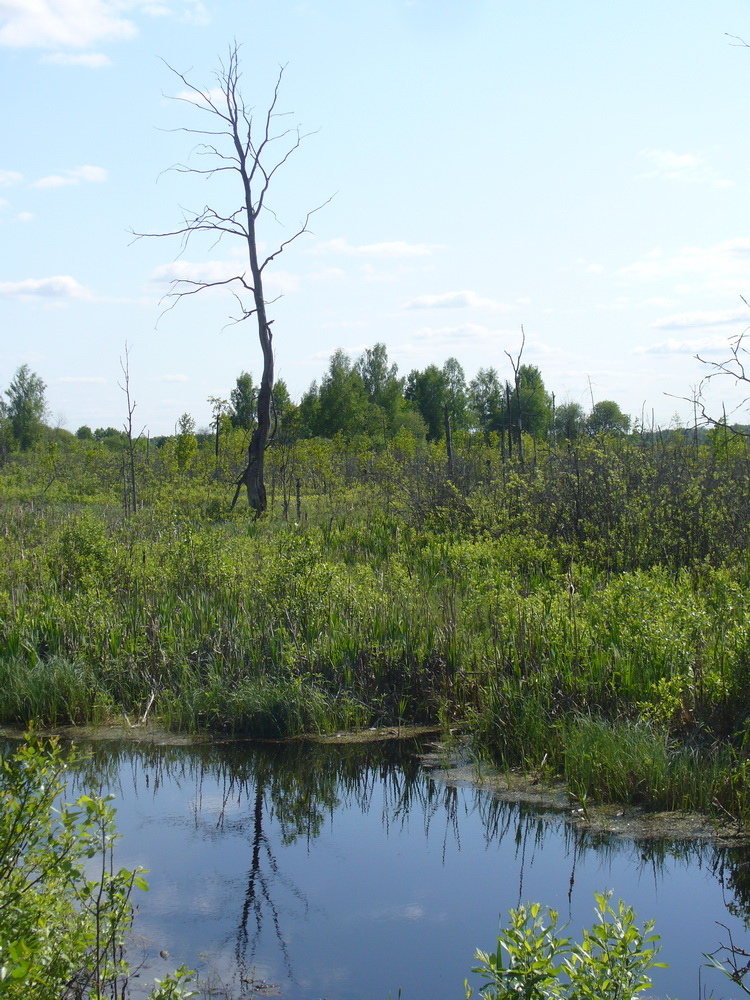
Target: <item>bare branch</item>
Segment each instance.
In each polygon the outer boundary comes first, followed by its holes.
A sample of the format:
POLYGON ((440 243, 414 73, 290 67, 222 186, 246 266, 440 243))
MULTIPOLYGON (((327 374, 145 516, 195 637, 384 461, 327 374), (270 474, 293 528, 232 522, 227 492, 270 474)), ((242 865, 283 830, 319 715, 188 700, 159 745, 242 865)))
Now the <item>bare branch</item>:
POLYGON ((172 300, 169 309, 183 299, 209 289, 227 288, 239 306, 240 315, 232 320, 238 323, 255 316, 263 359, 263 372, 257 399, 258 415, 248 450, 248 466, 238 481, 234 504, 242 484, 246 486, 250 505, 258 516, 267 509, 262 464, 271 431, 273 363, 271 323, 267 315, 263 286, 264 269, 302 234, 308 231, 309 220, 323 205, 308 213, 302 225, 261 262, 258 256, 257 223, 273 180, 310 133, 304 133, 299 126, 288 126, 278 120, 289 116, 277 110, 285 66, 279 68, 271 98, 262 116, 255 120, 252 108, 246 106, 240 87, 239 45, 230 45, 227 59, 220 62, 217 74, 218 90, 201 89, 165 61, 165 65, 185 87, 185 92, 173 98, 211 116, 213 128, 184 126, 174 130, 202 137, 190 154, 203 158, 207 165, 177 164, 170 169, 180 173, 193 173, 208 180, 221 173, 233 173, 239 176, 241 196, 238 208, 226 213, 207 204, 201 211, 183 211, 183 223, 166 232, 132 232, 135 238, 170 236, 180 239, 182 255, 193 236, 207 234, 214 236, 213 247, 226 236, 242 239, 247 249, 249 278, 242 272, 223 279, 208 281, 178 278, 173 281, 165 298, 172 300), (252 305, 243 302, 243 291, 252 297, 252 305))
POLYGON ((309 212, 307 214, 303 224, 291 237, 281 243, 275 252, 268 255, 260 266, 261 271, 272 261, 283 252, 285 248, 301 236, 309 232, 308 224, 311 216, 331 202, 333 195, 324 202, 309 212))

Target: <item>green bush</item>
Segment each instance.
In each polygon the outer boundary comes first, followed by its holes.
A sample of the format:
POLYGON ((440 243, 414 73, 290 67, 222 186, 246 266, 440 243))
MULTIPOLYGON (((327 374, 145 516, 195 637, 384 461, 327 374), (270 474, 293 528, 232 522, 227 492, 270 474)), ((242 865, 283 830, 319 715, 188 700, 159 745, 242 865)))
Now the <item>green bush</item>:
MULTIPOLYGON (((566 927, 559 928, 557 911, 544 909, 537 903, 526 904, 510 911, 510 925, 499 932, 496 952, 491 953, 476 951, 480 965, 471 971, 488 981, 478 992, 482 1000, 601 1000, 631 1000, 651 986, 650 970, 665 965, 656 961, 659 948, 659 936, 653 932, 653 921, 648 921, 641 930, 636 923, 634 911, 620 900, 616 908, 611 906, 611 893, 595 893, 597 920, 590 930, 584 930, 582 942, 576 943, 562 934, 566 927)), ((466 996, 471 998, 473 991, 466 982, 466 996)))
MULTIPOLYGON (((8 1000, 59 1000, 60 996, 88 1000, 127 997, 128 966, 124 954, 124 940, 132 919, 131 895, 134 889, 147 889, 142 870, 113 869, 112 854, 115 839, 114 810, 107 796, 82 795, 72 804, 62 803, 66 771, 76 760, 75 754, 64 754, 57 742, 43 744, 30 740, 13 755, 0 761, 0 995, 8 1000)), ((155 983, 150 1000, 182 1000, 197 995, 186 986, 191 975, 183 966, 173 975, 155 983)))

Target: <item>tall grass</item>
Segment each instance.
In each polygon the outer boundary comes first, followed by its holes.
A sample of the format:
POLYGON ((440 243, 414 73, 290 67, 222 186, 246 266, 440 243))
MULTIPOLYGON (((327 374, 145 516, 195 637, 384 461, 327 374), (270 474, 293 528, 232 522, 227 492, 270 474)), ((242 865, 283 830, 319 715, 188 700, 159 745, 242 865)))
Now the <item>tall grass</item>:
MULTIPOLYGON (((630 456, 593 450, 574 492, 573 457, 561 455, 525 473, 495 466, 473 489, 464 492, 443 482, 440 505, 428 510, 418 504, 416 483, 408 484, 405 470, 381 459, 366 487, 326 471, 320 492, 307 495, 301 524, 273 518, 249 524, 242 516, 216 517, 211 489, 153 492, 153 503, 126 520, 113 505, 0 501, 0 720, 51 723, 98 721, 109 713, 141 717, 145 711, 174 727, 277 737, 310 731, 402 722, 464 721, 480 746, 508 766, 538 767, 542 761, 596 794, 745 811, 744 756, 749 744, 750 594, 746 561, 739 549, 730 560, 724 547, 723 489, 702 534, 715 541, 714 558, 689 559, 679 545, 669 489, 682 500, 713 474, 707 465, 679 482, 662 481, 646 464, 656 498, 662 500, 651 525, 630 456), (700 774, 717 769, 704 793, 700 774), (559 497, 570 499, 571 511, 559 509, 559 497)), ((419 486, 418 499, 437 495, 429 468, 419 486)), ((690 552, 701 550, 699 525, 691 527, 690 552)))

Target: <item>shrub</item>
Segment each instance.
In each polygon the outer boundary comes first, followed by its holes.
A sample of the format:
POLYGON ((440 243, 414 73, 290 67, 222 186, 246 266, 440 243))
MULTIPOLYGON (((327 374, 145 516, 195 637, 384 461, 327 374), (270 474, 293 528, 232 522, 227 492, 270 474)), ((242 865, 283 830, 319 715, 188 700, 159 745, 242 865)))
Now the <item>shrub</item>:
MULTIPOLYGON (((114 811, 108 797, 82 795, 72 804, 61 803, 67 768, 77 760, 74 754, 65 755, 56 741, 44 745, 31 739, 18 752, 0 762, 0 994, 9 1000, 58 1000, 62 996, 86 1000, 127 997, 128 967, 124 957, 124 940, 132 919, 131 893, 135 888, 146 889, 142 869, 114 871, 112 852, 115 840, 114 811), (92 859, 97 859, 95 877, 91 877, 92 859)), ((183 1000, 196 994, 186 986, 190 973, 184 968, 156 983, 150 1000, 183 1000)))

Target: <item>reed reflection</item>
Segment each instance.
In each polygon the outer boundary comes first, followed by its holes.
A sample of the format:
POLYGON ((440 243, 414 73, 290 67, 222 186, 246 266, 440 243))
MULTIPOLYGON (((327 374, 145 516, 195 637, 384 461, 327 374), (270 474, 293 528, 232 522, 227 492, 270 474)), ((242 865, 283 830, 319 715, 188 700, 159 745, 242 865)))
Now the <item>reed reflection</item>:
POLYGON ((102 786, 152 798, 157 807, 163 790, 178 788, 189 809, 190 822, 203 839, 217 842, 231 833, 246 845, 241 892, 228 902, 235 912, 230 943, 238 976, 250 980, 258 954, 272 941, 286 975, 292 981, 300 971, 294 968, 295 950, 289 947, 290 925, 308 922, 316 913, 316 901, 290 870, 282 848, 302 844, 310 853, 326 828, 333 828, 344 809, 377 816, 385 838, 408 826, 421 829, 426 847, 437 844, 444 866, 449 852, 462 851, 462 833, 479 825, 487 851, 501 843, 512 848, 513 899, 503 900, 502 909, 526 901, 528 874, 553 841, 564 862, 569 914, 572 910, 580 873, 591 860, 600 868, 624 862, 628 868, 659 884, 667 867, 701 868, 723 887, 726 912, 750 925, 750 867, 747 848, 737 845, 713 845, 703 841, 627 839, 604 833, 593 833, 584 826, 570 822, 569 812, 541 812, 534 805, 508 801, 485 790, 443 780, 440 770, 425 771, 419 762, 420 741, 333 746, 304 743, 285 745, 210 744, 186 747, 100 743, 92 746, 92 756, 76 777, 80 787, 102 786))

